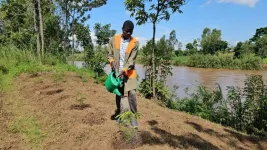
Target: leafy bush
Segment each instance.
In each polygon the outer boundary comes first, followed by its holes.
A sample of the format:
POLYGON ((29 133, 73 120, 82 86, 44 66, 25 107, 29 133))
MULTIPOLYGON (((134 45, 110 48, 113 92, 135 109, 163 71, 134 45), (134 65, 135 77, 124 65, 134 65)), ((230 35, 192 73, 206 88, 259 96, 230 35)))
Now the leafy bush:
POLYGON ((253 55, 253 54, 242 55, 241 59, 233 59, 232 56, 226 55, 217 55, 219 56, 213 55, 208 55, 197 54, 190 56, 190 57, 188 61, 188 66, 192 67, 207 68, 220 68, 235 69, 254 70, 258 70, 262 68, 262 64, 263 62, 261 58, 253 55))
MULTIPOLYGON (((156 82, 155 86, 156 96, 157 99, 165 103, 166 104, 167 104, 169 99, 171 99, 172 95, 173 94, 169 91, 168 87, 164 86, 162 83, 156 82)), ((153 97, 153 93, 152 86, 149 80, 143 79, 143 80, 140 84, 138 88, 139 92, 146 98, 151 99, 153 97)))
POLYGON ((104 71, 105 65, 106 67, 106 60, 107 60, 103 51, 100 46, 96 49, 96 51, 90 50, 92 51, 88 51, 85 66, 88 68, 94 71, 95 75, 95 80, 96 78, 97 82, 104 82, 107 77, 105 72, 104 71))

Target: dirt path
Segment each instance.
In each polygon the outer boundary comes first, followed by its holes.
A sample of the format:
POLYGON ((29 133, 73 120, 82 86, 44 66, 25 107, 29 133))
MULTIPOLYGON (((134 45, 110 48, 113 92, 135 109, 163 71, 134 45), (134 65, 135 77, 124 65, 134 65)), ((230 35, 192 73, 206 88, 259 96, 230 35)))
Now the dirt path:
POLYGON ((98 84, 94 84, 92 80, 85 82, 78 76, 74 73, 66 73, 61 79, 50 73, 41 73, 35 76, 32 76, 24 74, 15 80, 13 91, 6 95, 0 97, 4 101, 0 121, 0 150, 5 149, 58 149, 62 150, 73 149, 89 150, 98 149, 104 150, 117 149, 128 149, 133 148, 146 150, 151 149, 228 149, 267 149, 267 144, 266 139, 260 139, 241 134, 235 131, 210 122, 194 116, 187 115, 186 113, 178 112, 164 108, 151 101, 138 96, 138 109, 143 115, 138 122, 140 126, 138 132, 140 143, 134 147, 130 147, 121 140, 120 129, 116 122, 110 118, 115 109, 114 95, 107 92, 103 86, 98 84), (78 107, 80 102, 84 103, 83 107, 78 107))

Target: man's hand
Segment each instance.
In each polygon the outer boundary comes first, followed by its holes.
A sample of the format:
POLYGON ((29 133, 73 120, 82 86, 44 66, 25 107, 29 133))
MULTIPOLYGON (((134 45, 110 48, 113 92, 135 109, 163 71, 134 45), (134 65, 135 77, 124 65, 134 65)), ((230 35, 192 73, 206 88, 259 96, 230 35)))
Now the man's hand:
POLYGON ((111 62, 111 71, 114 72, 115 72, 115 66, 113 62, 111 62))
POLYGON ((119 76, 122 82, 123 83, 119 86, 122 87, 124 86, 125 74, 125 73, 126 72, 122 71, 118 74, 118 78, 119 76))
POLYGON ((125 76, 125 72, 122 70, 118 75, 118 77, 120 77, 123 82, 125 76))

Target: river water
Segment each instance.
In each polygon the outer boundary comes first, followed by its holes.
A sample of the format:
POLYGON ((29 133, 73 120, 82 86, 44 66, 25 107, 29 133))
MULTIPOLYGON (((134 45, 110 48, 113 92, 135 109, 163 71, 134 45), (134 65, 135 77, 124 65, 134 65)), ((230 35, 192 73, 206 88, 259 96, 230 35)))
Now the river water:
MULTIPOLYGON (((173 75, 168 77, 167 80, 167 85, 170 90, 173 90, 175 85, 179 87, 176 91, 177 96, 181 98, 186 96, 185 89, 188 88, 188 92, 189 94, 193 92, 199 84, 211 89, 216 87, 216 83, 219 83, 223 91, 223 95, 226 96, 227 92, 226 88, 228 87, 226 86, 238 86, 241 88, 245 87, 244 86, 244 80, 246 79, 246 75, 256 74, 261 75, 262 75, 265 81, 267 80, 267 71, 263 71, 241 70, 235 70, 223 69, 201 68, 195 68, 183 66, 174 66, 172 71, 173 75)), ((139 81, 145 77, 145 70, 142 65, 138 64, 136 64, 136 69, 140 79, 139 81)), ((75 64, 78 67, 82 67, 82 62, 77 61, 75 64)), ((110 67, 106 66, 104 71, 108 74, 110 71, 110 67)))

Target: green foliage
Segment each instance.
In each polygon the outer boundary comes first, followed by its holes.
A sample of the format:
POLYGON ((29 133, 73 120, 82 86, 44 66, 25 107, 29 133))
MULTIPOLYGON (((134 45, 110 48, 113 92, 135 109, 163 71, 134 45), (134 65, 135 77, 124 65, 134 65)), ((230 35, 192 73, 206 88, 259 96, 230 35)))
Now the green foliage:
POLYGON ((205 119, 212 120, 215 118, 216 120, 216 116, 212 116, 215 114, 212 112, 216 112, 217 111, 217 107, 213 107, 216 106, 214 105, 219 103, 220 104, 224 102, 222 95, 222 92, 220 86, 218 85, 217 89, 213 91, 210 91, 206 88, 202 86, 198 86, 198 89, 192 94, 190 98, 185 97, 187 98, 180 99, 176 101, 176 109, 180 110, 181 111, 185 111, 190 113, 201 117, 205 119))
MULTIPOLYGON (((160 80, 163 80, 160 82, 165 82, 165 77, 170 73, 171 75, 171 71, 170 62, 164 58, 160 58, 161 56, 166 57, 168 57, 169 52, 169 48, 172 47, 169 59, 170 58, 172 57, 172 51, 174 50, 174 46, 177 42, 176 35, 175 31, 170 33, 170 38, 168 41, 168 48, 166 47, 167 56, 165 52, 165 51, 162 52, 164 53, 156 54, 161 50, 165 50, 155 46, 155 42, 156 24, 163 20, 169 21, 171 14, 176 13, 182 13, 181 9, 179 8, 182 6, 186 3, 186 0, 174 0, 170 1, 164 0, 165 1, 159 0, 154 0, 156 1, 149 0, 143 1, 145 0, 125 0, 124 5, 125 3, 126 10, 130 12, 130 16, 135 18, 137 22, 138 26, 147 23, 149 20, 153 25, 153 34, 152 41, 148 42, 147 47, 151 47, 151 49, 149 49, 145 52, 151 51, 145 56, 150 56, 145 60, 147 63, 147 72, 146 79, 150 78, 151 82, 153 91, 153 97, 155 97, 155 80, 157 80, 157 76, 156 75, 158 72, 155 67, 156 66, 160 67, 156 64, 158 60, 156 59, 158 58, 163 61, 163 66, 160 66, 166 69, 162 71, 164 72, 160 75, 160 80), (145 3, 149 5, 150 6, 146 7, 145 3)), ((164 43, 165 37, 163 37, 160 41, 161 45, 164 43)))
MULTIPOLYGON (((172 97, 171 98, 171 93, 168 88, 168 86, 167 88, 164 84, 157 82, 156 82, 155 86, 156 94, 156 98, 162 102, 166 104, 172 97)), ((153 97, 153 93, 151 83, 149 80, 143 79, 143 80, 140 84, 138 88, 138 90, 145 98, 150 99, 153 97)))
POLYGON ((70 60, 79 61, 85 61, 85 54, 83 53, 75 53, 74 55, 69 57, 68 59, 70 60))
POLYGON ((108 44, 111 37, 115 35, 116 31, 117 30, 112 30, 110 29, 111 25, 112 24, 107 24, 103 26, 102 27, 100 23, 96 23, 94 27, 95 32, 95 36, 97 37, 96 43, 99 45, 104 45, 108 44))
POLYGON ((183 51, 181 50, 177 50, 176 49, 175 54, 177 57, 182 56, 183 56, 183 51))
POLYGON ((127 112, 122 113, 117 116, 116 115, 116 119, 120 119, 120 124, 124 126, 128 126, 132 120, 133 119, 138 119, 142 114, 139 112, 135 114, 130 111, 125 111, 127 112))
POLYGON ((40 59, 35 56, 32 52, 25 50, 21 50, 11 46, 12 47, 0 47, 0 89, 5 90, 7 90, 10 86, 13 78, 22 73, 29 73, 34 75, 38 72, 43 71, 52 71, 57 73, 54 76, 56 81, 60 81, 63 77, 63 72, 68 71, 78 72, 76 73, 78 74, 82 74, 82 78, 87 79, 93 77, 94 73, 92 71, 85 68, 81 69, 77 69, 77 68, 71 65, 66 64, 54 56, 46 56, 46 61, 42 64, 41 62, 40 64, 40 59))
MULTIPOLYGON (((155 69, 156 73, 158 77, 158 82, 162 82, 164 85, 167 76, 170 75, 172 75, 172 69, 171 62, 170 58, 172 58, 172 53, 174 48, 171 41, 163 36, 156 44, 155 55, 155 66, 157 66, 155 69)), ((152 69, 150 68, 152 59, 150 54, 152 53, 152 41, 148 41, 146 45, 145 46, 141 48, 141 63, 145 65, 144 66, 148 68, 146 73, 148 77, 149 76, 152 74, 152 69)))
POLYGON ((263 80, 262 76, 258 75, 251 75, 246 78, 245 83, 245 88, 242 90, 238 87, 231 86, 227 88, 228 93, 226 98, 223 97, 221 88, 218 84, 217 88, 213 90, 209 90, 202 86, 198 86, 198 88, 190 97, 186 97, 181 99, 173 100, 174 99, 168 101, 166 106, 169 108, 187 112, 193 115, 196 115, 214 122, 219 123, 225 126, 229 126, 235 128, 236 130, 259 136, 267 136, 267 109, 267 84, 263 80))
POLYGON ((228 44, 227 42, 222 40, 221 37, 221 30, 215 29, 217 28, 210 30, 212 29, 206 28, 203 31, 202 35, 202 39, 201 40, 200 45, 204 54, 209 54, 213 55, 218 51, 223 51, 228 48, 228 44))
POLYGON ((130 128, 129 125, 131 123, 132 119, 137 119, 141 117, 143 115, 139 112, 138 112, 135 114, 130 111, 127 111, 123 113, 117 116, 116 115, 116 119, 120 119, 120 123, 121 127, 120 129, 122 133, 122 138, 127 142, 125 143, 131 144, 135 144, 137 136, 137 132, 134 128, 130 128))
POLYGON ((78 105, 82 106, 86 103, 84 103, 85 98, 86 100, 85 95, 78 94, 78 96, 76 96, 76 101, 80 104, 78 105))
POLYGON ((31 44, 33 43, 34 39, 31 23, 33 24, 33 18, 30 9, 31 11, 32 6, 30 5, 30 1, 22 0, 4 0, 1 2, 0 11, 0 17, 3 21, 4 27, 3 33, 0 37, 0 43, 5 45, 12 44, 16 45, 17 47, 24 48, 31 48, 31 44))
POLYGON ((254 70, 260 70, 262 67, 262 59, 253 55, 254 54, 244 55, 239 59, 234 59, 230 56, 224 55, 214 56, 216 55, 205 55, 197 54, 190 56, 190 57, 188 61, 188 66, 192 67, 207 68, 220 68, 235 69, 254 70))
POLYGON ((0 93, 2 93, 4 88, 4 84, 3 86, 4 83, 3 74, 4 73, 0 72, 0 93))
POLYGON ((123 140, 126 140, 124 141, 128 144, 135 144, 135 142, 137 138, 137 130, 133 129, 134 128, 121 127, 120 130, 122 132, 122 136, 123 140))
POLYGON ((98 47, 94 53, 92 55, 90 60, 89 58, 86 62, 87 67, 91 69, 95 72, 96 76, 96 78, 97 78, 105 74, 104 69, 104 68, 106 65, 106 58, 104 53, 101 48, 102 47, 98 47))
POLYGON ((256 47, 256 53, 263 58, 266 58, 267 56, 267 32, 266 34, 261 37, 261 38, 257 40, 256 47))
MULTIPOLYGON (((63 54, 63 50, 58 46, 60 45, 62 40, 63 40, 63 32, 60 27, 60 18, 52 13, 47 13, 44 20, 44 33, 45 45, 46 53, 52 54, 55 55, 61 55, 63 54)), ((49 6, 53 7, 52 4, 49 6)))
POLYGON ((53 74, 52 77, 57 86, 60 85, 58 84, 64 80, 64 72, 57 72, 53 74))
POLYGON ((180 7, 184 5, 186 2, 186 0, 178 0, 166 1, 156 0, 154 1, 150 0, 146 0, 146 2, 152 4, 148 7, 145 7, 145 1, 143 0, 125 0, 124 4, 125 4, 127 10, 131 13, 131 17, 133 17, 134 16, 137 21, 137 24, 140 25, 145 24, 148 20, 154 23, 157 23, 162 20, 169 20, 172 13, 177 13, 175 12, 182 13, 180 7))

